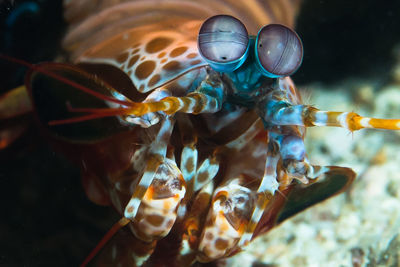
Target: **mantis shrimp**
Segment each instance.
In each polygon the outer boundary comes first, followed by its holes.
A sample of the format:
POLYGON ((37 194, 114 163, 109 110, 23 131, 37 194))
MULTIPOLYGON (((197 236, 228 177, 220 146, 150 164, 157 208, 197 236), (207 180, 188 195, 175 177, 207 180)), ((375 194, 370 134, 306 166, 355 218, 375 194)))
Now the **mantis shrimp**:
POLYGON ((27 91, 33 104, 37 119, 58 149, 80 160, 86 194, 94 203, 111 205, 123 216, 83 263, 111 263, 139 266, 188 266, 196 262, 206 263, 220 260, 238 253, 254 239, 304 209, 344 190, 354 181, 355 174, 350 168, 314 165, 309 159, 304 146, 305 128, 317 126, 343 127, 351 132, 365 128, 400 130, 400 120, 363 117, 353 112, 324 111, 304 104, 290 76, 300 67, 303 56, 303 47, 299 36, 292 30, 296 1, 265 1, 264 5, 256 1, 242 1, 240 9, 231 1, 195 3, 184 1, 157 2, 153 1, 112 2, 66 1, 66 16, 72 26, 64 41, 64 48, 70 52, 70 61, 78 65, 55 63, 34 65, 4 56, 0 57, 26 66, 30 69, 25 86, 18 89, 16 94, 25 97, 27 91), (114 81, 107 79, 107 75, 113 76, 114 81))

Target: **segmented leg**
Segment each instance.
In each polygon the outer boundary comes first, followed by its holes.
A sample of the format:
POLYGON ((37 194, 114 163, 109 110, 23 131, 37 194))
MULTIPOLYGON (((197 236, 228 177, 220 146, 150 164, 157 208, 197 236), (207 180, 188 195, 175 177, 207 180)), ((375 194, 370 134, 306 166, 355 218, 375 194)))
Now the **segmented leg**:
MULTIPOLYGON (((161 117, 165 117, 165 113, 163 114, 158 113, 160 112, 151 112, 153 113, 148 113, 141 116, 139 116, 129 115, 122 118, 122 121, 139 125, 144 128, 147 128, 158 123, 160 121, 161 117)), ((164 98, 172 96, 171 95, 171 93, 167 90, 163 88, 158 88, 148 95, 144 101, 141 103, 146 103, 159 101, 164 98)))
POLYGON ((149 159, 147 163, 143 172, 143 176, 139 180, 136 186, 133 194, 131 199, 128 204, 125 210, 125 217, 130 218, 134 218, 136 214, 141 201, 148 188, 152 182, 155 174, 160 165, 163 164, 167 151, 167 147, 170 136, 172 132, 173 126, 174 123, 172 119, 167 117, 161 124, 161 126, 155 140, 151 145, 148 154, 149 159))
POLYGON ((181 155, 180 168, 183 176, 186 182, 187 190, 185 198, 187 199, 191 197, 194 192, 194 178, 196 174, 198 157, 198 152, 196 147, 197 141, 197 135, 193 128, 193 126, 186 114, 176 114, 178 124, 180 132, 182 143, 184 146, 182 150, 181 155))
POLYGON ((292 185, 294 179, 308 186, 316 182, 324 174, 330 172, 337 167, 317 166, 311 165, 305 155, 305 148, 301 133, 298 129, 287 126, 282 126, 280 130, 283 134, 278 134, 274 132, 269 132, 267 158, 266 163, 265 172, 257 192, 257 201, 250 220, 245 232, 238 243, 239 248, 249 243, 253 237, 257 226, 269 202, 278 190, 282 192, 292 185))
POLYGON ((244 232, 249 220, 251 211, 254 207, 255 197, 254 191, 249 186, 254 185, 248 177, 240 176, 228 180, 222 183, 214 192, 211 206, 199 241, 197 260, 201 262, 208 262, 228 255, 236 250, 236 246, 237 242, 244 232))
POLYGON ((131 198, 125 209, 124 215, 133 222, 132 230, 138 238, 149 242, 167 235, 175 222, 177 216, 176 209, 185 194, 186 189, 184 180, 181 173, 174 160, 166 157, 169 140, 174 124, 172 118, 166 117, 162 124, 154 142, 151 145, 147 157, 148 160, 144 169, 142 176, 136 185, 131 198))
POLYGON ((365 128, 396 130, 400 130, 400 119, 382 119, 363 117, 353 112, 345 112, 323 111, 308 105, 293 105, 285 101, 270 99, 265 102, 262 105, 259 109, 264 122, 268 125, 280 126, 287 125, 293 125, 309 127, 318 126, 326 126, 341 127, 353 131, 359 130, 365 128))
POLYGON ((257 190, 257 198, 255 206, 253 210, 248 224, 246 225, 245 232, 241 237, 238 243, 238 247, 243 246, 248 244, 252 237, 257 224, 270 200, 278 189, 279 188, 279 184, 277 180, 277 170, 278 162, 280 158, 278 145, 272 137, 270 133, 267 155, 265 170, 264 175, 259 186, 257 190))
POLYGON ((184 223, 184 233, 181 248, 182 258, 185 262, 194 260, 196 254, 195 250, 198 250, 197 259, 204 262, 210 261, 224 255, 230 253, 235 249, 238 239, 243 233, 248 222, 250 213, 246 212, 253 206, 255 195, 253 191, 257 182, 253 179, 243 175, 235 176, 226 179, 215 191, 211 200, 214 183, 209 181, 214 177, 210 175, 210 170, 209 166, 212 166, 213 157, 222 156, 222 158, 224 154, 237 153, 259 133, 264 129, 261 120, 256 120, 243 134, 223 146, 215 148, 213 155, 205 159, 198 169, 194 180, 196 190, 201 187, 201 189, 189 211, 184 223), (204 221, 205 213, 210 201, 211 201, 211 209, 208 213, 206 221, 204 221), (200 231, 200 225, 206 225, 201 232, 200 231), (200 179, 203 174, 207 179, 200 179), (202 171, 208 170, 208 175, 202 171))
POLYGON ((302 135, 297 131, 291 131, 295 125, 307 127, 314 126, 333 126, 342 127, 353 131, 365 128, 400 129, 400 120, 393 120, 369 118, 362 117, 355 113, 349 112, 341 112, 321 111, 310 106, 302 105, 293 105, 285 101, 279 100, 279 96, 283 91, 278 91, 270 94, 266 101, 260 101, 261 105, 259 112, 267 128, 270 128, 268 152, 264 176, 257 191, 258 199, 245 232, 241 237, 237 246, 245 246, 252 238, 258 222, 262 215, 270 200, 278 189, 284 189, 291 184, 293 179, 295 178, 303 183, 307 184, 313 179, 331 171, 331 167, 314 166, 310 164, 305 156, 305 150, 302 135), (284 175, 277 179, 278 164, 281 159, 282 162, 284 175), (273 133, 277 126, 282 126, 279 130, 279 134, 273 133))
POLYGON ((210 157, 206 158, 200 165, 196 172, 196 174, 194 180, 194 189, 193 189, 195 192, 202 188, 202 187, 208 183, 217 175, 219 168, 219 162, 214 152, 210 157))
MULTIPOLYGON (((184 145, 181 158, 181 166, 183 173, 177 167, 172 153, 167 153, 167 149, 174 124, 172 117, 163 115, 155 112, 175 113, 179 110, 190 113, 209 112, 215 112, 220 109, 225 96, 224 89, 218 75, 214 72, 212 77, 203 82, 196 91, 185 97, 163 97, 169 91, 159 90, 148 96, 147 100, 162 98, 159 102, 135 103, 130 107, 133 111, 136 104, 145 107, 146 112, 139 111, 131 113, 119 112, 118 110, 127 110, 123 108, 113 108, 104 110, 90 109, 77 109, 71 108, 72 111, 81 112, 88 112, 92 114, 74 119, 54 122, 60 124, 85 120, 90 118, 117 115, 127 115, 123 119, 129 122, 141 125, 146 128, 165 116, 156 137, 152 142, 150 146, 136 151, 141 156, 133 162, 133 168, 137 171, 142 169, 142 174, 134 188, 132 196, 125 208, 124 216, 132 222, 129 226, 137 238, 151 244, 168 234, 174 224, 179 212, 178 207, 185 195, 186 189, 185 178, 190 186, 189 193, 199 190, 212 180, 218 172, 219 165, 214 154, 204 160, 197 168, 197 150, 195 146, 197 138, 186 134, 183 141, 184 145), (158 108, 162 106, 168 106, 168 109, 158 108), (140 160, 145 157, 147 162, 140 160)), ((194 132, 189 120, 179 117, 181 132, 192 129, 188 132, 194 132)), ((140 253, 140 257, 134 259, 136 263, 141 263, 147 260, 152 252, 153 244, 146 253, 140 253)), ((111 105, 122 105, 123 106, 130 103, 118 101, 111 105)), ((105 242, 96 247, 97 252, 105 242)), ((112 234, 108 234, 106 238, 110 238, 112 234)), ((138 156, 135 152, 134 160, 138 156)), ((120 229, 123 225, 117 224, 120 229)))
POLYGON ((88 257, 84 264, 85 264, 103 247, 119 228, 128 225, 134 234, 134 241, 135 245, 129 250, 132 254, 128 258, 138 267, 149 258, 153 252, 158 240, 168 234, 174 224, 177 217, 177 207, 184 196, 186 190, 184 181, 181 173, 174 159, 171 155, 171 149, 166 149, 169 143, 169 139, 174 125, 174 120, 167 116, 162 122, 154 140, 149 146, 144 145, 133 154, 133 164, 132 168, 136 171, 141 170, 142 176, 139 175, 139 179, 135 185, 132 196, 125 209, 125 215, 105 236, 88 257))
MULTIPOLYGON (((200 166, 197 162, 197 151, 194 146, 195 138, 194 131, 192 137, 183 137, 183 142, 185 145, 182 151, 181 164, 181 170, 183 174, 186 173, 185 180, 187 183, 188 191, 193 190, 194 193, 199 190, 215 177, 218 173, 219 167, 218 155, 222 153, 225 150, 239 151, 259 133, 263 128, 261 120, 257 119, 242 135, 221 147, 215 149, 212 155, 203 160, 200 166), (189 189, 189 185, 193 185, 193 189, 189 189)), ((180 120, 179 124, 183 130, 192 133, 192 127, 189 121, 180 120)))
POLYGON ((112 106, 119 103, 122 107, 101 109, 89 108, 84 108, 68 107, 69 112, 86 113, 86 115, 69 119, 62 120, 50 121, 48 125, 56 125, 74 123, 99 118, 113 116, 133 116, 140 117, 146 114, 158 112, 162 111, 169 115, 174 114, 178 112, 195 114, 204 113, 215 113, 221 109, 227 93, 218 73, 211 71, 207 77, 194 92, 188 94, 182 97, 178 97, 170 96, 154 102, 142 102, 122 101, 118 99, 111 99, 100 96, 95 92, 88 88, 77 86, 79 89, 95 96, 113 103, 112 106))
POLYGON ((195 260, 200 239, 201 230, 211 199, 215 187, 213 181, 204 186, 199 192, 196 196, 185 218, 183 225, 183 231, 180 252, 181 257, 180 261, 183 266, 188 266, 192 264, 195 260))
POLYGON ((184 114, 178 116, 178 122, 181 133, 182 141, 184 145, 181 156, 181 162, 180 167, 187 185, 188 191, 187 197, 191 197, 191 194, 199 190, 213 179, 217 175, 219 168, 219 163, 217 157, 217 149, 211 155, 206 158, 199 164, 198 161, 198 152, 196 146, 197 140, 197 136, 190 121, 184 114))

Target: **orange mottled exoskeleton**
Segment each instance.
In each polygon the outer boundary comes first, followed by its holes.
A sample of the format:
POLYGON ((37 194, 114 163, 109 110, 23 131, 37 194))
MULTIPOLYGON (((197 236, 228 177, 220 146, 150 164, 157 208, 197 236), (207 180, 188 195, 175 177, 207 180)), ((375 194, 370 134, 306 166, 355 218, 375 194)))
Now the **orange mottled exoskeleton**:
POLYGON ((189 266, 196 262, 209 263, 231 256, 242 250, 251 240, 306 208, 346 189, 356 175, 350 168, 311 165, 305 152, 304 141, 306 126, 337 126, 353 131, 365 128, 400 129, 400 120, 365 118, 351 112, 322 111, 304 104, 290 77, 301 64, 303 52, 301 41, 293 29, 299 0, 232 1, 228 0, 124 1, 87 1, 65 0, 65 17, 71 26, 62 44, 73 64, 47 63, 33 65, 2 55, 0 57, 27 66, 30 70, 27 75, 26 84, 1 98, 0 109, 10 111, 0 113, 0 120, 31 111, 29 95, 37 118, 54 144, 74 159, 82 168, 83 183, 88 197, 97 204, 112 204, 122 217, 82 264, 120 264, 124 266, 189 266), (13 109, 11 103, 24 103, 24 110, 13 109))

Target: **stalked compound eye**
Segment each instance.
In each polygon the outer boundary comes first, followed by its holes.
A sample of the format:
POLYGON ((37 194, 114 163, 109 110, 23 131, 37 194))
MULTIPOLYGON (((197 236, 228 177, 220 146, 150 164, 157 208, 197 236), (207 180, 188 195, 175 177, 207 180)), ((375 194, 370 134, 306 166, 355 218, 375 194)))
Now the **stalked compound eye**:
POLYGON ((255 51, 258 64, 265 76, 273 78, 288 76, 292 75, 297 70, 301 64, 303 56, 303 48, 301 40, 297 34, 294 31, 287 27, 279 24, 271 24, 263 27, 259 32, 257 36, 255 51))
POLYGON ((199 51, 202 56, 210 65, 215 70, 221 72, 231 72, 238 68, 245 60, 248 54, 249 40, 248 34, 246 29, 242 22, 232 16, 226 15, 217 15, 206 20, 202 25, 199 32, 198 41, 198 45, 199 51))

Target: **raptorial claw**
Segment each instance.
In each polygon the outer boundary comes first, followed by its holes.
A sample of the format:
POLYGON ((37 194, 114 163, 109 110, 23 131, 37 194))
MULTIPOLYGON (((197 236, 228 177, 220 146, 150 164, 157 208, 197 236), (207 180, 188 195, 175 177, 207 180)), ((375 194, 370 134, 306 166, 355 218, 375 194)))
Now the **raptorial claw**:
POLYGON ((199 253, 196 259, 201 262, 208 262, 228 255, 234 251, 237 247, 239 240, 244 233, 249 222, 251 215, 250 211, 253 210, 255 202, 255 196, 253 191, 247 187, 250 182, 242 176, 228 181, 215 190, 212 202, 200 240, 198 249, 199 253))
POLYGON ((141 200, 134 194, 125 209, 124 215, 133 222, 133 230, 136 236, 142 240, 149 242, 163 237, 168 234, 174 224, 177 217, 177 208, 179 204, 184 197, 186 190, 185 182, 180 171, 176 165, 172 160, 165 158, 163 163, 159 164, 155 172, 148 175, 153 175, 152 184, 145 190, 144 187, 141 189, 137 187, 137 191, 146 190, 141 200), (140 204, 135 212, 136 203, 140 204))

